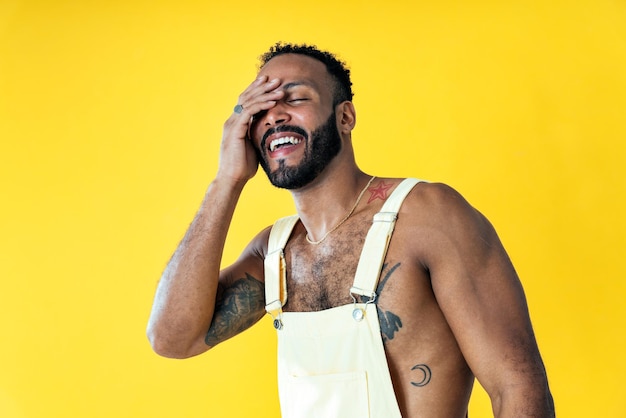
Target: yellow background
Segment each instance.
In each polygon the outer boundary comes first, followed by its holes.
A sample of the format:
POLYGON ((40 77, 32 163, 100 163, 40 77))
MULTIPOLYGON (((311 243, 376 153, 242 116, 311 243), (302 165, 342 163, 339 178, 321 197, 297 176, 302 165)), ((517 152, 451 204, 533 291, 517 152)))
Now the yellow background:
MULTIPOLYGON (((144 333, 156 283, 164 266, 189 223, 215 170, 222 125, 242 91, 256 74, 256 58, 277 40, 313 43, 336 52, 352 66, 358 121, 354 136, 357 157, 366 171, 379 175, 420 177, 453 185, 493 221, 522 278, 560 417, 624 417, 626 413, 625 261, 626 209, 626 4, 620 0, 593 0, 545 2, 455 1, 190 1, 0 0, 0 416, 4 418, 75 417, 278 417, 273 330, 267 321, 199 358, 182 361, 162 359, 152 353, 144 333)), ((294 212, 289 193, 272 189, 261 172, 243 193, 223 262, 231 262, 249 239, 277 217, 294 212)), ((487 396, 477 387, 471 404, 470 417, 491 416, 487 396)))

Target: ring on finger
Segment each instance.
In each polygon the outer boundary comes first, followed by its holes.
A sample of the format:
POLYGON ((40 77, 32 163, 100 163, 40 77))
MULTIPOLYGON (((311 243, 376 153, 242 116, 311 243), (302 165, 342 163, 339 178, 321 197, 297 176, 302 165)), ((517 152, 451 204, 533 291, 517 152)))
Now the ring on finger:
POLYGON ((241 114, 244 108, 243 107, 241 104, 237 104, 233 109, 234 113, 239 114, 241 114))

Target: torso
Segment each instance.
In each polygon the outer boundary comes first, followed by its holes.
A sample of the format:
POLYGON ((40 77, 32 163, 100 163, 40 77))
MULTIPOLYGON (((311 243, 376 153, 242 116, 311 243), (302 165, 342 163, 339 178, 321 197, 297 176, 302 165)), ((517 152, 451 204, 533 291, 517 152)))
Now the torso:
MULTIPOLYGON (((377 305, 383 341, 395 392, 403 417, 465 417, 474 378, 438 305, 431 286, 429 274, 420 260, 420 246, 425 240, 426 229, 420 227, 420 217, 411 215, 420 209, 419 190, 410 193, 402 207, 384 264, 377 291, 377 305)), ((352 285, 364 240, 370 226, 372 217, 382 207, 383 199, 377 199, 365 205, 320 244, 312 245, 306 241, 304 227, 298 222, 286 247, 288 300, 284 311, 317 311, 352 303, 349 290, 352 285)), ((386 183, 398 184, 400 180, 384 179, 386 183)))

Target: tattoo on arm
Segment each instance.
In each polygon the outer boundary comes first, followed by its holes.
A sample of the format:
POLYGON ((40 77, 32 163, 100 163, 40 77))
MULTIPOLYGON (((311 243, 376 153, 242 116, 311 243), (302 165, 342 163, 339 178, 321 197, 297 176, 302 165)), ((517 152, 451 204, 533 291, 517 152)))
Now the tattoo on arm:
POLYGON ((432 375, 431 370, 428 365, 424 364, 417 364, 410 369, 416 372, 414 375, 415 381, 410 382, 412 386, 418 387, 422 387, 426 385, 430 382, 432 375))
POLYGON ((264 315, 264 285, 252 276, 246 273, 246 277, 238 279, 229 287, 225 288, 220 284, 217 291, 216 305, 211 325, 205 337, 205 343, 211 347, 243 331, 251 326, 259 320, 264 315))

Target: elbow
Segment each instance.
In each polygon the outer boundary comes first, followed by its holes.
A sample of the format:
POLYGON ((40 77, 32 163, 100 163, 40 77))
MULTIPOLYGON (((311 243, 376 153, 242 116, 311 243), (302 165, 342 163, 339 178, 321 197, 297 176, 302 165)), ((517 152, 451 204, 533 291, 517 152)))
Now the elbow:
POLYGON ((152 349, 156 354, 162 357, 173 359, 183 359, 191 357, 185 351, 157 339, 149 339, 152 349))
POLYGON ((168 358, 183 358, 179 349, 176 349, 175 345, 171 344, 168 339, 161 335, 157 330, 150 326, 149 326, 147 330, 147 337, 151 347, 154 352, 160 356, 168 358))
POLYGON ((203 339, 200 343, 192 344, 194 343, 185 344, 182 339, 174 338, 168 334, 164 335, 156 330, 148 326, 147 334, 148 340, 153 351, 160 356, 173 359, 186 359, 197 355, 204 351, 208 350, 211 347, 205 346, 203 339))
POLYGON ((500 391, 492 398, 492 402, 495 416, 503 416, 514 412, 525 411, 528 413, 532 412, 532 416, 544 418, 554 418, 555 414, 554 401, 551 393, 546 381, 542 381, 538 379, 532 382, 526 382, 519 384, 510 384, 504 391, 500 391))

